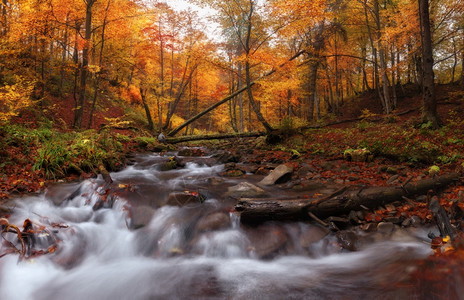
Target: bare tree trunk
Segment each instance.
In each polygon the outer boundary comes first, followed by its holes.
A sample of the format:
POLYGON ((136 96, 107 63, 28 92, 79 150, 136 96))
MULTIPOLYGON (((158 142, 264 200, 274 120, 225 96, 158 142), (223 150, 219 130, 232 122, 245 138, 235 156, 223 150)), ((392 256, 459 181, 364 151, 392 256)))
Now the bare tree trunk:
POLYGON ((439 117, 437 111, 437 104, 435 92, 433 64, 433 58, 432 41, 429 14, 429 0, 419 0, 419 10, 421 35, 422 55, 422 65, 423 73, 422 77, 423 107, 422 123, 430 123, 433 128, 437 128, 441 126, 442 122, 439 117))
MULTIPOLYGON (((239 113, 239 132, 242 133, 244 132, 244 119, 243 100, 243 95, 241 94, 238 95, 239 113)), ((238 76, 237 89, 240 89, 242 86, 242 63, 240 62, 238 62, 238 76)))
POLYGON ((391 46, 391 66, 392 70, 391 75, 392 97, 392 109, 395 109, 397 106, 397 96, 396 83, 395 78, 397 70, 395 70, 395 57, 394 48, 392 44, 391 46))
MULTIPOLYGON (((78 105, 78 100, 77 96, 78 88, 78 82, 80 66, 79 58, 78 53, 78 39, 80 28, 80 23, 76 20, 75 27, 75 38, 73 55, 74 69, 75 67, 74 78, 73 96, 74 102, 74 110, 77 111, 78 105)), ((75 113, 74 124, 76 121, 76 115, 75 113)))
POLYGON ((147 91, 147 89, 142 89, 144 88, 140 87, 140 92, 142 100, 142 103, 144 107, 147 119, 148 125, 148 129, 153 132, 154 126, 153 122, 147 101, 146 97, 147 91))
POLYGON ((389 82, 387 74, 387 70, 386 59, 385 51, 381 42, 381 30, 380 15, 379 2, 378 0, 374 0, 374 11, 377 33, 377 41, 379 52, 379 57, 381 73, 381 83, 383 91, 383 98, 385 111, 386 115, 391 113, 391 102, 389 88, 389 82))
POLYGON ((462 29, 462 39, 461 56, 461 69, 460 82, 460 86, 464 88, 464 29, 462 29))
POLYGON ((107 5, 105 11, 105 15, 103 20, 101 36, 101 44, 98 65, 100 69, 96 75, 96 79, 95 83, 93 99, 91 107, 91 110, 89 114, 88 129, 90 129, 92 125, 94 112, 95 110, 98 95, 100 79, 101 79, 101 71, 103 63, 104 41, 105 43, 105 31, 107 23, 107 18, 111 0, 108 0, 107 5))
POLYGON ((198 64, 192 66, 189 74, 187 78, 186 79, 186 74, 189 64, 189 59, 187 59, 187 62, 185 67, 184 74, 182 80, 180 84, 178 93, 177 93, 175 101, 171 104, 170 108, 168 111, 163 129, 165 130, 170 126, 170 122, 172 117, 176 111, 178 105, 181 99, 184 94, 185 90, 189 83, 192 78, 192 76, 198 66, 198 64))
POLYGON ((252 30, 252 23, 251 19, 254 12, 254 6, 253 0, 250 0, 250 9, 248 15, 247 33, 246 40, 244 47, 245 52, 247 57, 245 64, 245 73, 247 88, 247 92, 250 103, 258 119, 262 124, 265 128, 268 133, 274 130, 269 123, 265 119, 261 113, 259 108, 257 104, 254 99, 253 94, 251 87, 251 76, 249 58, 250 50, 251 50, 250 46, 250 42, 252 30))
POLYGON ((1 10, 2 14, 2 28, 0 34, 0 36, 5 36, 8 32, 8 26, 7 13, 7 9, 8 1, 6 0, 2 0, 2 6, 1 10))
POLYGON ((364 16, 366 21, 366 25, 368 33, 370 43, 372 51, 373 59, 374 63, 373 64, 374 70, 373 77, 374 87, 377 91, 379 97, 380 103, 381 103, 384 110, 385 110, 385 105, 384 98, 380 89, 379 77, 378 75, 379 73, 377 59, 377 48, 375 47, 374 40, 370 24, 369 25, 368 9, 367 0, 364 0, 364 16))
POLYGON ((87 0, 86 5, 85 31, 85 35, 84 37, 85 41, 82 53, 82 64, 81 68, 80 77, 79 96, 78 107, 75 113, 75 118, 74 127, 78 129, 82 128, 82 121, 84 112, 85 102, 86 85, 87 81, 88 73, 89 57, 90 45, 92 33, 92 7, 96 0, 87 0))
POLYGON ((458 61, 457 55, 457 51, 456 42, 454 38, 452 39, 453 45, 453 50, 454 64, 453 62, 452 72, 451 76, 450 83, 454 83, 455 79, 455 73, 458 61))
POLYGON ((69 17, 69 12, 67 16, 66 15, 65 27, 64 40, 62 46, 63 47, 62 60, 60 68, 60 72, 59 91, 59 96, 63 98, 63 88, 65 73, 65 67, 67 55, 68 47, 68 41, 69 17))

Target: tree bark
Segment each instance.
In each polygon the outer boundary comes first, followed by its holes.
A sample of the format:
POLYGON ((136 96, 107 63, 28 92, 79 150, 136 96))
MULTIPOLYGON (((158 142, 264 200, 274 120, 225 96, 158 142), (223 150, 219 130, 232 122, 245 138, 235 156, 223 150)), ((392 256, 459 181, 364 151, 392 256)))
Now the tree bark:
POLYGON ((432 39, 429 15, 429 0, 419 0, 419 8, 422 55, 422 82, 423 106, 422 123, 430 123, 432 128, 437 128, 441 126, 442 122, 439 117, 437 111, 437 105, 434 82, 433 59, 432 39))
POLYGON ((74 126, 75 128, 80 129, 82 126, 82 121, 84 112, 85 100, 86 86, 88 74, 89 56, 90 46, 92 31, 92 7, 96 0, 86 0, 85 33, 84 39, 85 41, 82 54, 82 63, 80 77, 79 96, 77 109, 75 113, 74 126))
POLYGON ((180 84, 178 93, 177 93, 175 101, 171 104, 167 114, 165 123, 163 127, 164 131, 170 127, 170 123, 171 119, 174 114, 181 99, 184 94, 185 90, 189 83, 192 78, 193 74, 197 68, 198 64, 194 65, 191 69, 189 74, 187 78, 185 78, 189 63, 189 59, 187 59, 187 62, 185 67, 184 74, 182 80, 180 84))
POLYGON ((259 108, 257 104, 254 99, 253 94, 251 87, 251 76, 249 58, 251 48, 250 47, 250 43, 252 28, 252 23, 251 19, 254 12, 253 0, 250 0, 250 8, 248 16, 247 30, 247 34, 245 43, 244 48, 246 54, 245 71, 245 75, 247 87, 247 92, 250 103, 258 119, 262 124, 265 128, 268 133, 274 130, 269 123, 265 119, 261 113, 259 108))
POLYGON ((168 143, 173 144, 192 141, 208 140, 221 139, 242 138, 255 137, 259 137, 264 135, 264 133, 256 132, 248 132, 246 133, 242 133, 222 134, 204 135, 184 136, 177 138, 167 138, 166 141, 168 143))
POLYGON ((408 197, 427 194, 428 191, 434 189, 440 189, 460 180, 460 174, 456 173, 452 173, 435 178, 426 179, 413 183, 406 184, 404 187, 373 187, 349 191, 315 200, 311 199, 260 199, 248 198, 240 199, 235 206, 235 210, 240 213, 241 221, 247 223, 261 222, 271 220, 296 220, 307 219, 308 211, 320 218, 345 214, 347 214, 351 211, 362 210, 366 207, 372 209, 396 201, 401 201, 404 197, 408 197))
POLYGON ((146 96, 147 90, 140 87, 140 92, 142 100, 142 103, 146 114, 148 125, 148 129, 153 132, 154 126, 150 111, 148 104, 146 100, 146 96))
POLYGON ((88 127, 86 128, 90 129, 92 125, 94 112, 95 110, 98 96, 99 86, 101 78, 101 75, 103 63, 103 56, 105 41, 105 30, 107 25, 107 21, 108 13, 111 2, 111 0, 108 0, 107 5, 105 11, 105 15, 103 20, 101 36, 101 42, 98 65, 100 69, 96 75, 96 79, 95 83, 93 99, 90 112, 89 115, 88 127))

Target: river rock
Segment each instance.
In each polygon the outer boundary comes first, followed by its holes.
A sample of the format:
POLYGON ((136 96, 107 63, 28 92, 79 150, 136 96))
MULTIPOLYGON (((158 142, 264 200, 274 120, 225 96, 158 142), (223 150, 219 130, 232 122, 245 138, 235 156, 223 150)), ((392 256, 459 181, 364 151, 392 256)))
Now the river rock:
POLYGON ((179 158, 174 156, 173 157, 169 157, 168 161, 160 165, 160 170, 163 171, 167 171, 179 168, 181 168, 185 167, 185 163, 179 158))
POLYGON ((132 207, 130 211, 131 215, 131 219, 130 226, 133 230, 134 229, 140 228, 145 226, 149 223, 153 216, 155 212, 156 211, 152 208, 148 206, 143 205, 141 206, 132 207))
POLYGON ((240 177, 244 175, 244 172, 242 170, 238 169, 231 169, 233 170, 228 170, 222 173, 223 176, 226 177, 240 177))
POLYGON ((196 230, 199 232, 202 232, 218 230, 230 227, 231 224, 230 217, 228 214, 222 212, 218 212, 209 215, 199 221, 196 226, 196 230))
POLYGON ((277 166, 272 172, 257 184, 263 185, 267 185, 265 186, 272 185, 278 183, 282 183, 288 181, 291 177, 291 175, 293 171, 293 167, 289 166, 285 164, 280 164, 282 165, 277 166))
POLYGON ((264 190, 250 183, 246 182, 242 182, 234 186, 229 187, 226 196, 237 198, 243 197, 246 198, 252 198, 261 197, 265 195, 266 194, 264 190))
POLYGON ((186 192, 174 192, 169 194, 168 199, 166 203, 168 205, 175 206, 179 206, 179 207, 192 203, 196 204, 203 203, 204 201, 204 197, 198 193, 185 191, 186 192))
POLYGON ((239 160, 240 159, 239 156, 230 152, 222 152, 224 153, 219 153, 212 156, 212 157, 216 159, 219 164, 223 164, 233 162, 233 163, 237 163, 239 160))
POLYGON ((283 249, 289 239, 286 233, 283 228, 273 225, 264 225, 259 227, 251 229, 246 230, 247 234, 251 244, 249 248, 260 258, 267 258, 271 257, 275 254, 277 254, 278 250, 283 249))
POLYGON ((306 248, 310 246, 310 245, 319 241, 323 238, 329 233, 329 229, 318 226, 310 226, 304 229, 303 229, 301 234, 299 238, 299 242, 302 247, 306 248))
POLYGON ((225 180, 223 178, 217 177, 211 177, 207 179, 207 182, 208 184, 216 186, 224 184, 225 180))
POLYGON ((355 251, 357 250, 357 246, 356 246, 358 238, 358 237, 354 232, 350 231, 340 231, 336 234, 339 243, 343 248, 348 250, 351 251, 355 251))
POLYGON ((379 222, 377 226, 377 232, 388 235, 392 234, 395 228, 395 226, 393 223, 389 222, 379 222))

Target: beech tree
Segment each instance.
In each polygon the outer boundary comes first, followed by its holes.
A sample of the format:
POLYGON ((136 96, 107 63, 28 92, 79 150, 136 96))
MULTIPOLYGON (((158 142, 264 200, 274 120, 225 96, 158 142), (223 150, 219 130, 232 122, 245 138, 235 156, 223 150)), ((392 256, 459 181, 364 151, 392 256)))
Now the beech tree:
POLYGON ((422 60, 422 82, 423 104, 423 108, 422 123, 430 123, 433 128, 437 128, 441 126, 442 122, 439 117, 437 111, 437 103, 436 99, 434 78, 433 63, 433 54, 431 30, 429 12, 429 0, 419 0, 419 8, 420 26, 421 38, 422 60))

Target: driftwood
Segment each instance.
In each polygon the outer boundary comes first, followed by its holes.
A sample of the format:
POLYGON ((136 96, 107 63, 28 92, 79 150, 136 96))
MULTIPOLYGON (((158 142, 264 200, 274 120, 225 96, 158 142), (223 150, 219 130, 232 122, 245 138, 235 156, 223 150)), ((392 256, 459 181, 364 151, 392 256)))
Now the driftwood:
POLYGON ((293 220, 297 219, 301 220, 308 219, 308 213, 322 219, 326 217, 347 214, 351 211, 362 210, 366 208, 373 209, 386 204, 397 201, 401 201, 405 197, 417 195, 425 195, 430 190, 440 189, 460 180, 460 176, 457 172, 445 175, 422 180, 415 183, 407 183, 406 185, 397 187, 371 187, 339 192, 320 199, 274 199, 244 198, 239 200, 234 209, 240 213, 241 221, 245 223, 254 223, 269 220, 293 220))
POLYGON ((167 143, 174 144, 184 142, 193 141, 206 140, 223 139, 240 138, 257 137, 265 135, 263 134, 265 133, 254 132, 250 132, 248 133, 240 133, 224 134, 202 135, 190 136, 186 136, 175 138, 168 138, 165 140, 167 143))

